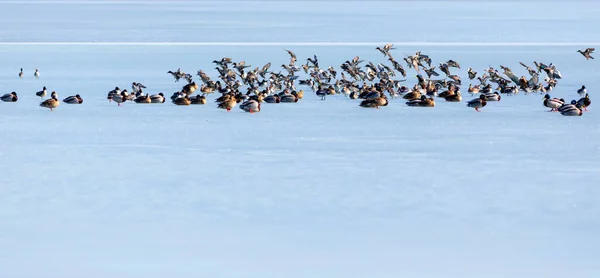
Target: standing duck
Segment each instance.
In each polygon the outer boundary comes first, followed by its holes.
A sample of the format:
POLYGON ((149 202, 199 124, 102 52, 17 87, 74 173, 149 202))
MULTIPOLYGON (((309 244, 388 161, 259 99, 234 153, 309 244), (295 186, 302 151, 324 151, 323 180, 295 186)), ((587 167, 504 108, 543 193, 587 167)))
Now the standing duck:
POLYGON ((18 74, 19 78, 23 78, 24 77, 24 73, 22 67, 20 70, 19 76, 18 74))
POLYGON ((259 102, 251 99, 246 101, 241 104, 240 105, 240 109, 245 110, 243 111, 251 113, 260 112, 261 106, 259 102))
POLYGON ((1 101, 6 102, 16 102, 18 101, 18 97, 16 92, 13 92, 6 94, 1 97, 0 98, 1 101))
POLYGON ((591 99, 590 99, 588 94, 586 94, 585 97, 582 98, 577 101, 577 105, 578 103, 582 109, 583 108, 586 112, 587 111, 587 107, 591 105, 591 99))
POLYGON ((83 100, 78 93, 74 96, 70 96, 64 99, 63 100, 64 103, 71 104, 80 104, 84 101, 83 100))
POLYGON ((38 69, 36 68, 35 73, 34 71, 34 76, 37 80, 39 78, 40 74, 38 69))
POLYGON ((480 112, 479 108, 481 108, 485 107, 487 103, 486 98, 486 96, 482 94, 479 98, 474 99, 467 102, 467 107, 476 108, 474 109, 478 112, 480 112))
POLYGON ((47 90, 45 86, 44 86, 42 90, 37 92, 36 91, 36 96, 37 96, 43 99, 45 96, 46 98, 47 92, 47 90))
POLYGON ((234 108, 237 103, 237 102, 234 98, 230 98, 230 99, 225 100, 222 102, 218 104, 218 108, 225 109, 229 112, 233 108, 234 108))
POLYGON ((112 101, 112 97, 116 95, 120 95, 121 93, 121 89, 118 87, 114 87, 116 88, 108 92, 107 98, 109 101, 110 102, 112 101))
POLYGON ((325 100, 327 95, 329 92, 329 90, 325 89, 323 89, 319 84, 319 86, 316 92, 316 95, 322 99, 320 100, 325 100))
POLYGON ((543 99, 544 99, 543 104, 546 108, 547 107, 552 109, 548 112, 558 111, 557 108, 561 106, 565 103, 564 99, 560 99, 554 98, 551 99, 549 94, 546 94, 543 99))
POLYGON ((125 102, 127 100, 127 96, 125 92, 124 93, 123 91, 118 94, 110 95, 109 98, 110 100, 114 101, 119 105, 117 106, 121 106, 121 103, 125 102))
POLYGON ((52 92, 52 94, 51 98, 44 101, 40 103, 39 107, 49 108, 52 112, 54 108, 58 107, 60 103, 55 92, 52 92))

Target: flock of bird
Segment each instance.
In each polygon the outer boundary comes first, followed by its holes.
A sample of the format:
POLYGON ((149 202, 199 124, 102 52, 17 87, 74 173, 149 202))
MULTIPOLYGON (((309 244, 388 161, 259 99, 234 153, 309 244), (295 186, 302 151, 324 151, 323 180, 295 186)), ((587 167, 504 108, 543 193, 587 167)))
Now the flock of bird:
MULTIPOLYGON (((461 87, 463 83, 460 76, 451 72, 453 68, 462 68, 457 61, 451 60, 433 66, 430 56, 419 52, 402 58, 406 68, 392 56, 391 51, 395 49, 392 44, 387 44, 382 47, 375 47, 390 63, 380 63, 366 62, 357 56, 341 64, 339 70, 331 66, 321 68, 317 56, 307 58, 305 63, 298 64, 297 56, 290 50, 285 50, 290 58, 289 63, 281 65, 280 70, 272 70, 270 62, 261 67, 252 68, 243 61, 236 62, 227 57, 213 61, 219 74, 217 79, 213 80, 205 71, 199 70, 196 75, 200 78, 200 87, 194 80, 194 75, 179 70, 166 72, 178 82, 183 79, 187 82, 181 89, 170 96, 171 102, 176 105, 184 105, 207 104, 207 95, 214 93, 221 94, 216 100, 218 108, 230 111, 238 104, 243 111, 251 113, 261 112, 261 103, 294 103, 304 98, 304 90, 295 86, 303 86, 310 89, 322 100, 326 100, 327 96, 340 94, 352 99, 360 99, 359 107, 372 108, 386 107, 389 103, 388 98, 404 98, 406 106, 419 107, 435 107, 436 97, 448 102, 463 102, 461 87), (407 79, 397 79, 400 75, 404 78, 408 75, 407 68, 416 72, 416 84, 411 87, 402 85, 407 79), (307 79, 301 79, 298 73, 303 71, 307 79)), ((539 93, 545 94, 542 105, 566 116, 581 116, 592 103, 584 85, 577 92, 582 98, 567 103, 564 99, 551 98, 550 93, 557 85, 562 75, 555 65, 533 61, 534 67, 518 62, 529 73, 529 78, 516 76, 510 68, 500 65, 501 72, 492 67, 487 68, 481 75, 471 68, 467 70, 469 80, 478 84, 469 84, 467 91, 474 98, 466 102, 466 106, 479 112, 489 102, 500 101, 503 95, 539 93), (539 76, 544 72, 546 76, 542 81, 539 76), (491 83, 497 84, 494 89, 491 83)), ((164 103, 167 99, 163 93, 149 95, 144 92, 145 87, 142 83, 132 82, 130 91, 116 87, 108 92, 107 99, 120 105, 125 102, 129 101, 141 104, 164 103)), ((42 101, 39 106, 53 110, 61 103, 56 92, 52 91, 49 98, 42 101)), ((84 99, 78 94, 61 100, 66 104, 82 104, 84 99)), ((19 100, 16 92, 3 95, 0 99, 4 102, 15 102, 19 100)), ((588 59, 595 59, 591 56, 595 48, 576 51, 588 59)), ((35 95, 43 99, 47 96, 47 88, 44 88, 35 95)), ((37 68, 34 74, 35 79, 41 77, 37 68)), ((25 77, 22 68, 18 78, 25 77)))

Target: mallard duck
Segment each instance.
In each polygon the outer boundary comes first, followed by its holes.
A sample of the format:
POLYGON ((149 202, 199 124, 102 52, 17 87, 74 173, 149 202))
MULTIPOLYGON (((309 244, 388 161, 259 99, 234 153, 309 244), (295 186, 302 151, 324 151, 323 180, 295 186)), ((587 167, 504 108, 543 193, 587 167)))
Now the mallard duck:
POLYGON ((474 99, 467 102, 467 107, 476 108, 474 109, 478 112, 480 112, 479 108, 481 108, 485 107, 487 103, 486 100, 486 96, 482 94, 479 98, 474 99))
POLYGON ((64 103, 71 104, 80 104, 84 101, 83 100, 78 93, 74 96, 70 96, 64 99, 63 100, 64 103))
POLYGON ((37 80, 39 78, 40 74, 38 69, 36 67, 34 74, 34 76, 37 80))
POLYGON ((237 103, 237 101, 233 98, 226 100, 218 104, 218 108, 225 109, 229 112, 233 108, 234 108, 237 103))
POLYGON ((191 104, 191 102, 190 98, 186 95, 185 96, 174 99, 173 102, 176 105, 181 105, 186 106, 191 104))
POLYGON ((48 99, 40 103, 39 107, 49 108, 52 112, 53 110, 53 109, 59 106, 60 102, 57 97, 57 96, 53 91, 53 93, 50 99, 48 99))
POLYGON ((476 72, 471 68, 469 66, 468 71, 468 76, 470 80, 474 80, 472 79, 476 78, 477 72, 476 72))
POLYGON ((43 99, 45 96, 46 98, 47 92, 47 90, 45 86, 44 86, 42 90, 37 92, 36 91, 36 96, 37 96, 43 99))
POLYGON ((580 89, 577 90, 577 92, 580 96, 584 96, 587 95, 587 90, 584 84, 580 89))
POLYGON ((555 111, 557 111, 557 108, 561 106, 565 103, 564 99, 560 99, 554 98, 551 99, 549 94, 546 94, 543 99, 544 99, 543 104, 546 107, 551 108, 550 112, 555 111))
POLYGON ((322 99, 320 100, 325 100, 327 95, 328 95, 329 91, 330 90, 324 89, 322 89, 320 85, 317 91, 316 90, 316 95, 322 99))
POLYGON ((480 93, 480 85, 473 86, 472 84, 469 84, 468 93, 472 94, 470 95, 475 95, 479 93, 480 93))
POLYGON ((569 105, 566 103, 559 107, 558 110, 560 112, 570 109, 571 109, 572 106, 576 106, 577 104, 577 100, 572 100, 569 105))
POLYGON ((360 107, 369 108, 378 108, 381 106, 387 106, 388 104, 388 99, 384 97, 378 97, 380 98, 372 99, 366 99, 362 101, 359 105, 360 107))
POLYGON ((583 112, 579 104, 577 103, 573 104, 570 104, 562 106, 558 111, 564 116, 582 116, 583 112))
POLYGON ((6 94, 1 97, 0 98, 1 101, 6 102, 16 102, 18 101, 18 97, 16 92, 11 92, 6 94))
POLYGON ((136 95, 142 91, 142 89, 144 89, 147 87, 142 84, 143 83, 133 82, 131 86, 133 92, 137 94, 136 95))
POLYGON ((453 95, 449 95, 445 97, 445 100, 448 102, 460 102, 462 101, 462 97, 460 93, 460 91, 456 91, 453 95))
POLYGON ((497 92, 493 92, 495 93, 484 94, 486 101, 500 101, 501 99, 501 95, 497 92))
POLYGON ((421 98, 421 94, 418 90, 414 90, 408 93, 403 96, 403 99, 412 100, 417 100, 421 98))
POLYGON ((196 95, 195 97, 191 99, 191 104, 198 105, 203 105, 207 103, 205 95, 196 95))
POLYGON ((421 99, 417 99, 411 100, 405 103, 407 106, 416 107, 434 107, 435 105, 433 98, 427 98, 427 96, 423 95, 419 98, 421 99))
POLYGON ((20 70, 19 76, 18 74, 19 78, 23 78, 24 77, 24 73, 22 67, 20 70))
POLYGON ((163 93, 161 92, 157 94, 155 94, 150 96, 151 102, 152 103, 163 103, 165 102, 165 98, 163 93))
POLYGON ((588 94, 586 94, 585 97, 582 98, 577 101, 577 102, 580 106, 582 108, 586 111, 587 111, 587 107, 591 105, 591 99, 590 99, 588 94))
POLYGON ((270 95, 264 98, 263 99, 264 102, 269 103, 280 103, 281 101, 280 96, 276 94, 277 95, 270 95))
POLYGON ((290 94, 291 95, 285 95, 280 97, 282 103, 289 103, 298 102, 298 97, 290 94))
POLYGON ((147 94, 145 95, 141 95, 135 98, 134 101, 135 103, 144 104, 148 104, 152 102, 152 101, 149 95, 147 94))
POLYGON ((587 59, 585 60, 593 59, 595 58, 591 56, 591 52, 592 54, 595 50, 595 48, 587 48, 583 51, 582 50, 578 50, 576 51, 580 53, 587 59))
POLYGON ((108 92, 107 97, 110 103, 112 101, 112 97, 115 95, 120 95, 121 91, 119 87, 114 87, 116 88, 108 92))
POLYGON ((194 82, 187 84, 182 88, 182 92, 188 95, 188 96, 192 94, 198 89, 198 85, 194 82))
POLYGON ((214 92, 214 88, 212 87, 207 86, 203 84, 200 88, 201 92, 207 94, 212 93, 214 92))
POLYGON ((255 100, 248 100, 240 104, 240 109, 245 110, 243 111, 251 113, 260 112, 261 106, 259 102, 255 100))
POLYGON ((291 94, 296 96, 298 99, 302 99, 304 94, 304 92, 305 91, 301 90, 297 92, 296 91, 292 91, 292 93, 291 94))
POLYGON ((127 99, 127 95, 123 92, 118 93, 120 94, 116 94, 109 96, 111 100, 116 102, 119 105, 117 106, 121 106, 121 103, 125 102, 127 99))

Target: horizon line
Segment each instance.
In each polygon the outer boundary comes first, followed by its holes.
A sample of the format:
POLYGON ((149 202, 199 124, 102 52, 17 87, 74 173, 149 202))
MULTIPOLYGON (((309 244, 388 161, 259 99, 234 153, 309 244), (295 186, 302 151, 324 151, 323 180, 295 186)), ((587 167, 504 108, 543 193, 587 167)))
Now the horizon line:
POLYGON ((392 43, 395 46, 506 46, 510 47, 525 46, 588 46, 599 45, 600 42, 429 42, 419 41, 407 42, 353 42, 349 41, 337 42, 249 42, 158 42, 95 42, 91 41, 85 42, 0 42, 0 45, 4 45, 8 46, 13 45, 81 45, 83 46, 88 45, 109 46, 113 45, 118 46, 326 46, 382 46, 388 43, 392 43))

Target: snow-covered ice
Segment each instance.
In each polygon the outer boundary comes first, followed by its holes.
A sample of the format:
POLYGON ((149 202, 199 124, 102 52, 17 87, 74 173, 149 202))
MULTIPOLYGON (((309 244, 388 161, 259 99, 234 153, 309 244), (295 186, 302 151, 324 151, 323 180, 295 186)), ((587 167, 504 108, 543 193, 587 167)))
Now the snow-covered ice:
MULTIPOLYGON (((596 46, 585 43, 598 41, 598 2, 443 1, 419 2, 323 1, 174 2, 132 1, 0 1, 0 76, 0 93, 19 92, 18 103, 0 103, 0 277, 463 277, 598 277, 600 273, 600 126, 595 97, 600 78, 595 60, 586 61, 576 50, 596 46), (517 62, 541 61, 556 64, 564 76, 551 96, 578 100, 577 89, 585 83, 594 103, 582 117, 567 117, 545 111, 540 94, 508 96, 477 113, 460 103, 437 102, 435 109, 407 108, 402 100, 392 100, 389 106, 378 109, 360 109, 358 102, 336 95, 321 102, 310 90, 298 104, 264 104, 261 113, 247 114, 236 107, 231 113, 216 108, 212 95, 205 106, 113 104, 106 101, 106 93, 116 86, 128 88, 133 80, 146 84, 148 92, 169 95, 183 86, 165 72, 179 68, 193 74, 201 68, 214 76, 212 60, 227 56, 258 67, 270 60, 275 67, 289 60, 284 48, 293 50, 301 61, 316 54, 322 65, 338 65, 358 54, 361 59, 386 62, 374 45, 347 44, 343 42, 388 42, 414 42, 391 51, 399 57, 419 50, 431 56, 435 64, 452 59, 461 62, 462 70, 454 70, 466 80, 466 68, 509 67, 519 76, 528 74, 517 62), (61 104, 54 113, 40 107, 35 92, 46 86, 61 98, 78 93, 85 99, 81 106, 61 104), (256 46, 222 45, 218 42, 257 42, 256 46), (422 42, 458 42, 457 46, 426 45, 422 42), (300 45, 299 42, 336 42, 340 45, 300 45), (197 45, 155 44, 151 42, 191 42, 197 45), (116 44, 75 44, 71 42, 108 42, 116 44), (33 79, 34 68, 40 68, 40 80, 33 79), (20 67, 25 69, 25 79, 17 78, 20 67), (538 42, 538 46, 518 45, 523 42, 538 42)), ((413 70, 408 83, 415 84, 413 70)))

